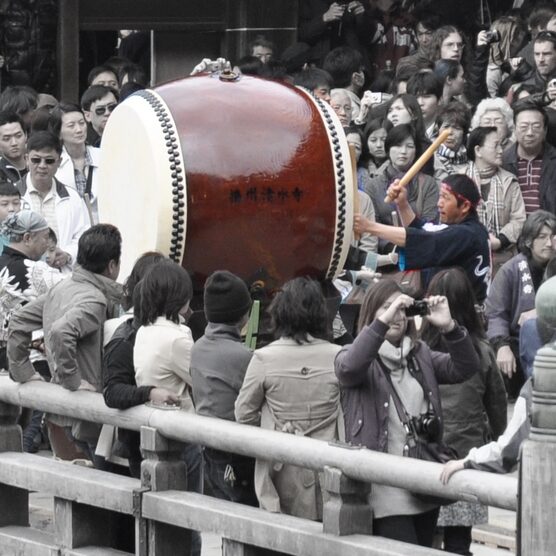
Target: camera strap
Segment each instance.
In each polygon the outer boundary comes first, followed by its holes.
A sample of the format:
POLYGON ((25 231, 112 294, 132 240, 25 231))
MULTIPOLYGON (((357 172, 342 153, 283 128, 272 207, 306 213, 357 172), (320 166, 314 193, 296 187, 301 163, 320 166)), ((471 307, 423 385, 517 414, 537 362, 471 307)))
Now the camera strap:
POLYGON ((418 435, 413 422, 402 401, 394 385, 389 371, 379 355, 377 360, 390 389, 392 399, 400 420, 406 433, 408 444, 415 441, 418 435))
POLYGON ((413 377, 420 385, 423 391, 424 397, 427 402, 428 410, 430 412, 434 412, 434 408, 431 401, 428 390, 427 386, 425 382, 423 373, 416 358, 409 354, 407 358, 407 363, 408 369, 410 373, 413 377))

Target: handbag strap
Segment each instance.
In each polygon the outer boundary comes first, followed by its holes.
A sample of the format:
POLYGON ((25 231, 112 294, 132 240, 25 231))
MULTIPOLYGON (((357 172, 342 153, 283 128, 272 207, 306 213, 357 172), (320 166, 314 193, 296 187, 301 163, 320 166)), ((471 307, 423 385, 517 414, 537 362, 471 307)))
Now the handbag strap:
MULTIPOLYGON (((389 386, 394 404, 400 420, 405 430, 408 437, 416 438, 419 436, 412 419, 398 393, 392 381, 390 372, 380 357, 378 355, 377 360, 389 386)), ((427 402, 429 410, 433 407, 424 384, 422 378, 417 376, 421 371, 416 364, 413 357, 408 357, 408 369, 410 373, 420 385, 423 391, 424 397, 427 402)))
POLYGON ((89 195, 89 197, 91 197, 92 183, 94 167, 91 165, 89 165, 88 170, 87 180, 86 182, 85 193, 89 195))
POLYGON ((390 372, 380 357, 376 358, 387 382, 391 393, 392 399, 400 420, 405 428, 407 433, 412 432, 412 425, 411 418, 404 405, 392 381, 390 372))

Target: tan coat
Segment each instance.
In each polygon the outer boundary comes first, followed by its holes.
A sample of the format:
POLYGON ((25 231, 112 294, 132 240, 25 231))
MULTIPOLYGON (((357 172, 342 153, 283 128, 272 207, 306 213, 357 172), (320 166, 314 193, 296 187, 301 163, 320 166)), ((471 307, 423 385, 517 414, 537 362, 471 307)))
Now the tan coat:
MULTIPOLYGON (((244 382, 235 405, 236 420, 241 423, 327 440, 344 439, 338 435, 344 429, 340 408, 340 395, 338 382, 334 372, 334 359, 340 347, 322 340, 313 339, 308 343, 300 345, 290 338, 282 338, 256 351, 246 372, 244 382)), ((322 501, 318 473, 298 467, 265 460, 257 460, 255 470, 255 489, 261 508, 315 520, 322 518, 322 501)))

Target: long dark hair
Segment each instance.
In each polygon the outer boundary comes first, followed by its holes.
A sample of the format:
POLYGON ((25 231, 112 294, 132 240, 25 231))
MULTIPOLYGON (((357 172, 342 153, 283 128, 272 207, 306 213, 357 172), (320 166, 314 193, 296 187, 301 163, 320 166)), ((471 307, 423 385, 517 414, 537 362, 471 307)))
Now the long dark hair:
POLYGON ((428 50, 429 55, 429 59, 433 62, 435 62, 441 58, 441 47, 443 42, 450 34, 455 33, 459 34, 462 38, 463 41, 464 39, 463 33, 455 27, 450 25, 445 25, 435 30, 428 50))
MULTIPOLYGON (((472 285, 466 274, 460 268, 454 267, 442 270, 435 275, 429 284, 427 295, 441 295, 447 298, 452 316, 458 323, 466 328, 477 350, 479 341, 486 339, 485 330, 481 319, 476 310, 476 301, 472 285)), ((428 321, 424 320, 421 330, 421 338, 433 349, 442 349, 442 337, 437 327, 431 325, 428 321)))
POLYGON ((330 335, 328 327, 328 316, 325 299, 319 284, 314 280, 304 277, 299 277, 288 281, 276 295, 269 307, 269 312, 275 337, 287 337, 293 339, 299 344, 309 342, 309 335, 321 339, 329 339, 330 335))
POLYGON ((385 150, 387 158, 391 164, 390 151, 393 146, 399 146, 407 139, 412 139, 415 145, 415 155, 412 163, 419 158, 426 148, 422 138, 418 135, 416 130, 412 124, 400 124, 393 127, 388 131, 385 141, 385 150))
POLYGON ((122 305, 126 311, 133 306, 133 297, 135 288, 147 271, 152 265, 156 264, 165 259, 164 255, 156 251, 150 251, 141 255, 135 262, 131 272, 124 284, 124 299, 122 305))
POLYGON ((403 94, 398 94, 393 97, 388 104, 386 110, 386 115, 387 115, 393 103, 397 100, 401 100, 410 115, 412 119, 411 125, 415 128, 417 137, 421 139, 426 137, 426 131, 422 113, 420 106, 415 96, 407 93, 401 93, 403 94))
POLYGON ((165 259, 153 265, 148 269, 143 278, 135 288, 133 297, 134 307, 134 315, 140 325, 153 324, 157 318, 162 316, 173 322, 178 323, 181 309, 191 301, 193 291, 191 280, 187 272, 179 265, 171 260, 165 259))
POLYGON ((530 214, 527 218, 524 224, 517 243, 518 251, 526 256, 529 261, 532 257, 532 243, 539 235, 543 227, 546 226, 551 229, 552 233, 556 233, 556 217, 550 212, 542 210, 537 210, 530 214))

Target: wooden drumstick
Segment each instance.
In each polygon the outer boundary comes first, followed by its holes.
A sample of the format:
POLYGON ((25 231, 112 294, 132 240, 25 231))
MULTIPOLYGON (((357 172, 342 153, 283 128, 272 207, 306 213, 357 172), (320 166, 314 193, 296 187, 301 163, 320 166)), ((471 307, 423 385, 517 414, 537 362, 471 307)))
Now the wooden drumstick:
MULTIPOLYGON (((451 128, 447 128, 439 134, 438 138, 436 139, 414 163, 400 180, 399 184, 401 187, 405 187, 425 165, 442 143, 447 139, 451 132, 451 128)), ((384 200, 385 203, 390 203, 394 201, 396 197, 394 197, 388 192, 384 200)))
MULTIPOLYGON (((360 212, 360 207, 358 189, 357 161, 356 158, 355 148, 352 144, 348 144, 352 169, 353 185, 353 201, 354 213, 357 214, 360 212)), ((358 242, 360 238, 360 235, 354 232, 354 239, 358 242)))

